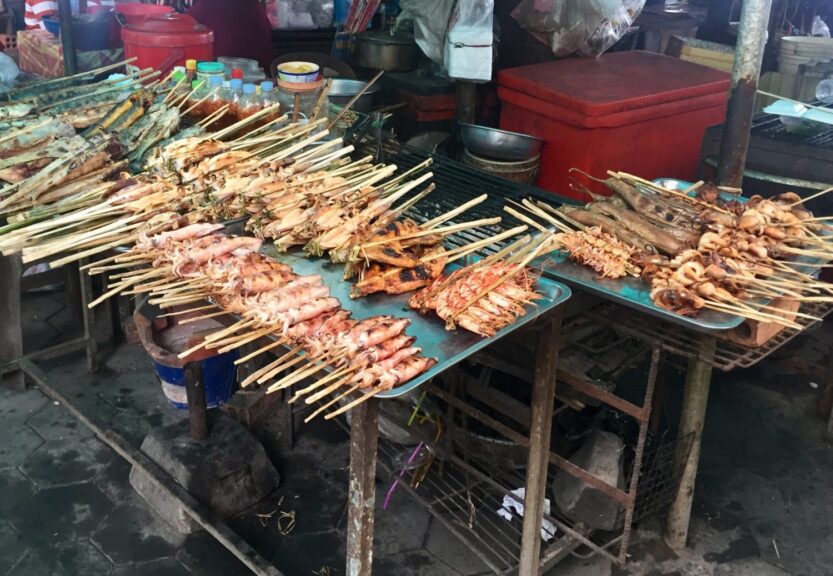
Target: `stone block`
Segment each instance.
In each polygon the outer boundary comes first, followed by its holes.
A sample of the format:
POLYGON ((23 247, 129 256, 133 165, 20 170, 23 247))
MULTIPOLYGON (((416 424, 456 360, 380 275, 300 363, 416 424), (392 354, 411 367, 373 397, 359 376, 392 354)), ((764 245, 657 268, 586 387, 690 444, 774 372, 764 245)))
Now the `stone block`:
MULTIPOLYGON (((583 481, 562 469, 556 473, 552 486, 555 503, 565 516, 576 522, 581 522, 595 529, 611 531, 615 528, 620 507, 616 501, 583 481)), ((618 436, 594 428, 581 447, 569 460, 598 479, 614 487, 622 488, 624 484, 623 459, 624 444, 618 436)))
MULTIPOLYGON (((141 447, 143 452, 153 460, 179 484, 222 519, 251 507, 264 498, 277 487, 280 477, 257 439, 231 417, 220 412, 212 413, 209 439, 203 444, 191 442, 188 420, 153 429, 145 438, 141 447)), ((134 467, 130 475, 131 485, 155 510, 180 532, 186 534, 199 530, 199 526, 185 513, 180 504, 156 486, 146 473, 134 467)))

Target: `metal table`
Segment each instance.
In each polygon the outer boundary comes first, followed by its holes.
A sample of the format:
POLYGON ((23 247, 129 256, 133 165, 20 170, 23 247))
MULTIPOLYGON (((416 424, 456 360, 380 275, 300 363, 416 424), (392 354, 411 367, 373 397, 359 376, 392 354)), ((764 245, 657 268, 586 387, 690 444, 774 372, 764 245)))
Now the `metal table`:
POLYGON ((321 274, 332 295, 340 300, 343 309, 351 311, 357 320, 379 314, 390 314, 411 319, 408 333, 417 336, 416 345, 422 347, 426 356, 436 357, 439 363, 430 371, 397 388, 385 392, 360 404, 351 411, 350 438, 350 463, 347 540, 347 573, 358 576, 371 574, 375 501, 375 482, 377 466, 379 403, 382 399, 400 396, 416 389, 437 375, 516 330, 535 321, 540 322, 533 382, 525 508, 536 513, 527 513, 524 518, 520 574, 538 574, 540 551, 540 530, 543 514, 555 390, 558 347, 562 316, 562 304, 570 297, 570 289, 549 279, 540 279, 537 290, 545 297, 533 306, 527 306, 527 314, 491 338, 484 338, 462 330, 451 332, 445 330, 443 321, 434 315, 424 316, 406 307, 409 294, 394 296, 383 294, 355 300, 348 298, 350 284, 342 280, 343 266, 330 264, 320 259, 312 260, 291 254, 278 257, 298 274, 321 274))

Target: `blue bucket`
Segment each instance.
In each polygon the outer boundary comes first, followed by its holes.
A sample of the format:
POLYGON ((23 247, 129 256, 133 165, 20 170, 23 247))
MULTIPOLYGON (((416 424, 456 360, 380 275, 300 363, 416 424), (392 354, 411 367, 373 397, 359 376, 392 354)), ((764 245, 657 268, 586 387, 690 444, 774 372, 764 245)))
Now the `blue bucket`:
POLYGON ((204 350, 181 360, 177 356, 180 350, 168 350, 157 343, 161 340, 187 342, 199 328, 199 323, 183 325, 174 323, 160 329, 143 314, 140 307, 134 312, 134 319, 139 337, 153 364, 155 374, 168 401, 177 409, 187 409, 187 398, 184 380, 184 365, 189 362, 198 361, 201 365, 207 408, 215 408, 227 403, 233 393, 236 377, 236 367, 234 362, 239 356, 237 350, 219 354, 204 350))

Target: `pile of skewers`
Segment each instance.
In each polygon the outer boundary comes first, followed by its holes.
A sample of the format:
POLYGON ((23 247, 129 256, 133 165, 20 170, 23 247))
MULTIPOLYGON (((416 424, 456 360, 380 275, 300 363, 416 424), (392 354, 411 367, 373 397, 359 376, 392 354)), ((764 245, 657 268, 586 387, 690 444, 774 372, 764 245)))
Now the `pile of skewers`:
MULTIPOLYGON (((804 302, 833 302, 833 286, 818 280, 811 273, 833 259, 833 249, 825 218, 815 218, 804 206, 805 200, 790 192, 767 200, 756 195, 744 202, 734 199, 725 200, 714 186, 699 184, 686 191, 671 190, 626 174, 611 173, 611 178, 604 182, 616 193, 612 198, 597 197, 587 207, 555 209, 545 204, 526 200, 516 207, 507 207, 508 211, 547 235, 576 262, 591 267, 603 278, 640 277, 650 285, 650 297, 655 305, 682 315, 694 315, 705 309, 795 328, 801 327, 769 303, 776 299, 804 302)), ((817 318, 798 312, 798 316, 813 320, 817 318)))
MULTIPOLYGON (((59 265, 135 242, 139 235, 201 221, 211 221, 239 216, 245 204, 241 198, 259 185, 283 185, 284 181, 310 169, 329 168, 328 162, 317 163, 318 155, 327 152, 319 147, 307 152, 303 161, 290 157, 299 142, 321 137, 304 138, 308 127, 293 123, 264 140, 255 130, 233 141, 224 141, 258 118, 252 116, 218 133, 172 140, 153 150, 148 160, 146 173, 135 176, 122 172, 112 181, 112 174, 124 168, 124 163, 108 164, 84 178, 76 178, 37 195, 22 196, 15 206, 20 210, 25 199, 27 208, 9 216, 7 225, 0 228, 0 249, 6 254, 21 252, 25 262, 60 256, 52 265, 59 265), (49 203, 39 200, 46 195, 49 203)), ((34 182, 23 191, 43 189, 34 182)), ((110 141, 109 137, 95 134, 90 138, 110 141)))
MULTIPOLYGON (((410 321, 386 316, 378 316, 356 321, 331 297, 320 276, 298 276, 288 266, 262 256, 258 251, 262 241, 254 238, 225 236, 217 232, 223 225, 193 224, 180 229, 142 237, 130 252, 90 266, 90 274, 109 272, 125 267, 138 268, 110 276, 115 282, 93 305, 116 293, 132 294, 149 293, 149 302, 164 309, 210 300, 220 311, 190 317, 190 321, 228 313, 239 314, 239 322, 205 338, 202 342, 180 354, 182 359, 205 347, 227 352, 264 337, 274 338, 269 344, 236 361, 241 363, 282 344, 290 351, 253 374, 241 384, 269 384, 268 393, 284 389, 326 369, 331 372, 295 394, 293 401, 305 396, 309 404, 343 388, 345 392, 318 409, 310 418, 357 391, 364 392, 359 401, 401 384, 430 369, 437 361, 420 355, 421 349, 413 346, 415 339, 404 334, 410 321), (288 369, 302 363, 301 367, 287 374, 288 369)), ((355 405, 355 401, 327 415, 330 419, 355 405)), ((200 306, 184 312, 190 313, 206 310, 200 306)))

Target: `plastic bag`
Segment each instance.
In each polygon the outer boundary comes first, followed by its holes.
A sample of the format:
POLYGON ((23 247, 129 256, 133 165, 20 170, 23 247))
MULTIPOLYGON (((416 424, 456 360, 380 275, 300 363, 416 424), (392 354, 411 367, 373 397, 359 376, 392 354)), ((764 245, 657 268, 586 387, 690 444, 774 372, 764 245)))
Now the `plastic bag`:
POLYGON ((444 66, 449 77, 464 80, 485 82, 491 80, 493 47, 493 20, 494 0, 458 0, 449 22, 444 51, 444 66))
POLYGON ((819 37, 830 38, 830 32, 829 28, 826 23, 822 20, 820 16, 816 15, 813 20, 811 30, 811 35, 815 37, 819 37))
POLYGON ((447 28, 454 0, 401 0, 400 5, 402 12, 397 23, 413 20, 414 33, 415 41, 427 57, 442 67, 444 59, 444 47, 447 28))
POLYGON ((12 58, 0 51, 0 84, 8 86, 12 86, 21 73, 19 68, 12 58))
POLYGON ((532 34, 535 38, 548 45, 557 57, 565 57, 575 53, 587 56, 598 57, 611 47, 625 34, 644 7, 645 0, 521 0, 511 14, 520 26, 532 34))

